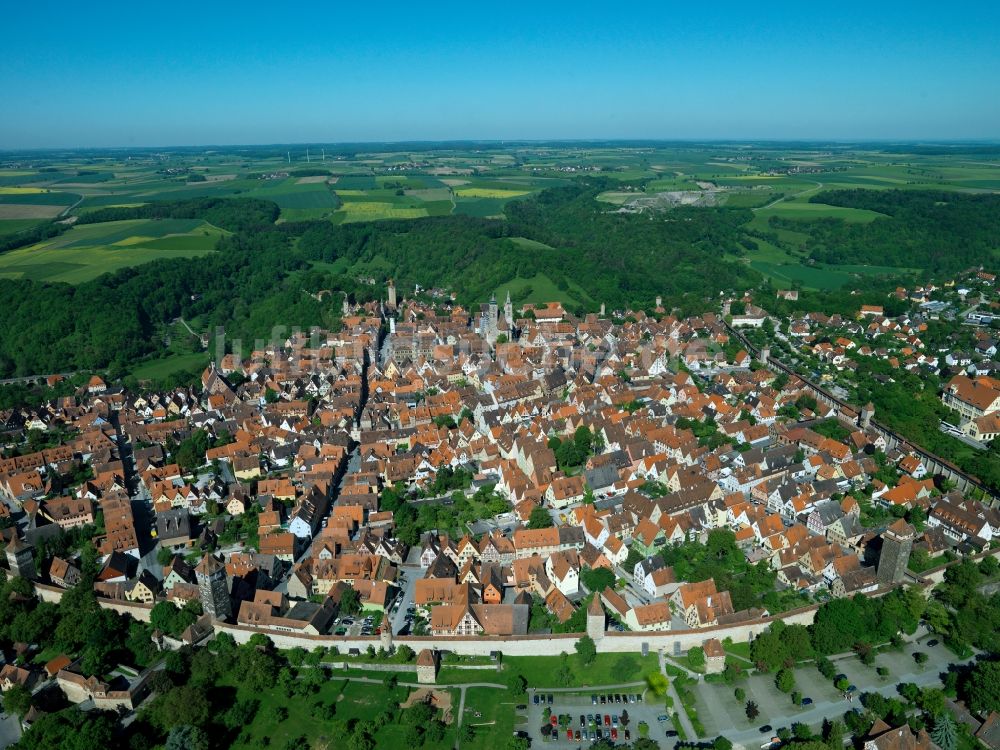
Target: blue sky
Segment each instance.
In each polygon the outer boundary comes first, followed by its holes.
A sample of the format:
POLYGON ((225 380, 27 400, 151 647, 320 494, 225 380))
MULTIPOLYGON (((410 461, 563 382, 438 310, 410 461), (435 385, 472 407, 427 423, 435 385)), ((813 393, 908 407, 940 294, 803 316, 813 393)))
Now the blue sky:
POLYGON ((132 3, 12 3, 4 10, 4 41, 0 64, 0 148, 229 144, 403 140, 649 138, 680 139, 1000 139, 1000 4, 992 2, 906 3, 697 2, 455 3, 330 2, 324 3, 132 3))

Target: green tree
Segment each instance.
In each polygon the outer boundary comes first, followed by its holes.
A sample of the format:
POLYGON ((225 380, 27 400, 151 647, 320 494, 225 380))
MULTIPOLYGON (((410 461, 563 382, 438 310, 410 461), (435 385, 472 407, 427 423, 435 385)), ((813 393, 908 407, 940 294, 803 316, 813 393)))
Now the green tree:
POLYGON ((958 734, 956 725, 950 713, 943 710, 934 716, 934 725, 931 731, 931 737, 935 744, 943 750, 956 750, 958 743, 958 734))
POLYGON ((596 646, 594 642, 590 637, 585 635, 579 639, 575 645, 576 652, 584 665, 590 665, 595 660, 597 653, 596 646))
POLYGON ((361 610, 360 598, 358 592, 352 587, 347 587, 341 594, 339 605, 342 613, 348 615, 357 615, 361 610))
POLYGON ((544 507, 539 506, 533 509, 529 517, 527 528, 532 529, 538 529, 552 527, 554 524, 550 514, 544 507))
POLYGON ((23 686, 18 684, 15 684, 3 694, 3 702, 4 710, 17 716, 23 718, 27 713, 31 706, 31 692, 23 686))
POLYGON ((760 714, 759 708, 755 701, 746 701, 745 709, 745 713, 749 721, 754 721, 760 714))
POLYGON ((967 696, 969 705, 974 712, 985 715, 991 711, 1000 710, 1000 662, 980 660, 974 666, 964 684, 964 692, 967 696))
POLYGON ((704 668, 706 662, 703 648, 699 647, 693 647, 688 650, 686 658, 691 669, 698 671, 704 668))
POLYGON ((165 750, 208 750, 209 746, 209 739, 207 734, 199 727, 187 725, 179 725, 170 730, 165 746, 165 750))

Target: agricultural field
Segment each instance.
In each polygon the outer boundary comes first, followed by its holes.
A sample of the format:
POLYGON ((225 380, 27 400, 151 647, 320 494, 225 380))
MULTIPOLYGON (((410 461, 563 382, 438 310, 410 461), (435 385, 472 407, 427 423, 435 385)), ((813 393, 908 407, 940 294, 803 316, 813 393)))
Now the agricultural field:
POLYGON ((0 255, 0 278, 26 278, 38 281, 80 283, 109 272, 162 258, 193 257, 212 252, 223 231, 200 220, 176 219, 132 220, 75 226, 60 236, 26 247, 19 248, 0 255))
MULTIPOLYGON (((879 220, 881 213, 810 202, 822 190, 852 188, 979 192, 1000 190, 1000 154, 907 153, 874 147, 699 144, 666 145, 517 143, 503 146, 463 144, 412 150, 372 144, 369 150, 322 146, 269 147, 212 151, 192 150, 52 156, 0 160, 0 239, 62 215, 82 215, 99 208, 203 197, 250 196, 274 201, 281 208, 279 222, 323 220, 339 223, 416 219, 454 214, 483 218, 502 218, 510 201, 527 199, 546 188, 567 185, 582 177, 598 177, 606 183, 597 199, 612 210, 635 197, 659 192, 713 190, 722 208, 753 211, 745 227, 758 246, 742 260, 782 285, 797 283, 810 288, 840 288, 870 277, 909 273, 908 269, 807 264, 808 222, 836 218, 855 225, 879 220), (783 226, 771 226, 771 219, 782 219, 783 226)), ((97 230, 77 227, 62 237, 0 256, 0 276, 76 281, 158 257, 190 256, 210 251, 214 241, 189 228, 155 236, 137 230, 132 235, 98 238, 86 234, 97 230)), ((572 287, 560 290, 550 278, 512 279, 509 286, 527 292, 528 300, 557 299, 594 303, 572 287)), ((358 272, 392 273, 376 259, 358 272)), ((514 240, 524 248, 545 252, 527 240, 514 240)))

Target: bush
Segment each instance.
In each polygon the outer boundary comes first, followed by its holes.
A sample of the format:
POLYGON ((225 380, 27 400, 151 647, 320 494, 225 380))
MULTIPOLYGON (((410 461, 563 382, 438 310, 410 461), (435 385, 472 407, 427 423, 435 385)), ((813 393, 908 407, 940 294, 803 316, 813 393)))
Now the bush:
POLYGON ((789 668, 783 668, 776 674, 775 681, 775 685, 778 690, 787 694, 791 693, 795 686, 795 682, 794 673, 789 668))
POLYGON ((687 651, 687 661, 692 670, 699 671, 704 669, 706 662, 703 648, 699 647, 693 647, 687 651))

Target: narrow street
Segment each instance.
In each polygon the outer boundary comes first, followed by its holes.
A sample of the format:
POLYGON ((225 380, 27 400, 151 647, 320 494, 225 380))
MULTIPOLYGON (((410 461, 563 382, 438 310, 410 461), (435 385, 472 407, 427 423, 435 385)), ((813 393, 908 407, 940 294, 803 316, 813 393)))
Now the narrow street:
POLYGON ((689 741, 697 741, 698 735, 689 717, 677 691, 665 668, 665 658, 662 649, 658 651, 659 664, 661 673, 668 679, 668 694, 672 701, 684 733, 689 741))

